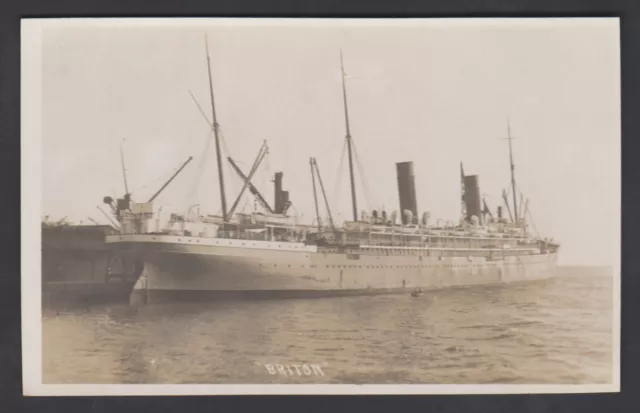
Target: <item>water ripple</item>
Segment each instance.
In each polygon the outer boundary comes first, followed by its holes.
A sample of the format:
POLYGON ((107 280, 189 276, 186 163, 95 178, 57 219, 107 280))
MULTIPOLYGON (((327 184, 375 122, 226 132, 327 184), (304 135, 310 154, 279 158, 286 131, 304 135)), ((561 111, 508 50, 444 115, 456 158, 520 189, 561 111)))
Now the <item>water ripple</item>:
POLYGON ((331 299, 153 305, 136 309, 123 305, 43 309, 43 376, 46 383, 546 383, 605 383, 611 381, 612 339, 612 278, 588 276, 582 277, 577 274, 545 282, 497 287, 477 287, 434 292, 418 299, 409 299, 405 295, 331 299), (323 373, 307 374, 303 367, 314 365, 323 373))

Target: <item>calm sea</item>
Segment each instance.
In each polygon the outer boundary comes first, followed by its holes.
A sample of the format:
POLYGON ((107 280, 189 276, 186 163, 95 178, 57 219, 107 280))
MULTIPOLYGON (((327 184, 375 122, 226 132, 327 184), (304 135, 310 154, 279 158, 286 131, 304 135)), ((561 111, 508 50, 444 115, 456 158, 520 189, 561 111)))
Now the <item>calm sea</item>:
POLYGON ((476 287, 426 293, 418 298, 407 295, 340 298, 152 305, 136 309, 120 304, 66 308, 59 305, 43 309, 43 377, 45 383, 426 383, 610 383, 612 379, 612 276, 592 269, 565 268, 560 270, 557 278, 548 281, 493 287, 476 287))

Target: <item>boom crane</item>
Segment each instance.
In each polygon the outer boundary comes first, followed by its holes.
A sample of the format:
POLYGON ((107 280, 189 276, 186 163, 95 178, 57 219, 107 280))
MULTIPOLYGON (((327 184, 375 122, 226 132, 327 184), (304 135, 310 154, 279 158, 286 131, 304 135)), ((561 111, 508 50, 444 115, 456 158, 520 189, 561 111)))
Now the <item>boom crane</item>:
POLYGON ((511 218, 517 226, 519 219, 518 212, 518 208, 516 190, 515 172, 515 167, 513 159, 512 142, 515 138, 511 136, 510 122, 507 119, 507 131, 508 135, 506 139, 508 140, 509 146, 510 174, 511 172, 511 183, 513 199, 513 205, 514 209, 515 219, 511 218))
POLYGON ((124 158, 123 144, 124 138, 120 145, 121 165, 122 169, 124 182, 125 192, 125 196, 129 195, 129 192, 127 178, 125 163, 124 158))
POLYGON ((482 203, 483 201, 483 206, 484 210, 483 213, 487 214, 492 219, 493 219, 493 215, 487 205, 486 199, 483 198, 482 203))
POLYGON ((509 204, 506 190, 503 189, 503 194, 502 194, 504 202, 506 207, 511 221, 513 222, 513 217, 509 204))
POLYGON ((192 159, 194 158, 190 156, 181 166, 164 184, 148 201, 148 203, 150 203, 154 201, 164 190, 176 177, 186 166, 192 159))
MULTIPOLYGON (((328 217, 332 230, 337 238, 337 231, 335 227, 330 208, 321 176, 318 168, 316 159, 311 157, 312 168, 312 172, 315 168, 315 173, 317 177, 323 196, 325 202, 325 206, 327 210, 328 217)), ((312 176, 313 178, 313 173, 312 176)), ((314 194, 315 196, 315 191, 314 194)))
POLYGON ((228 212, 228 217, 230 218, 232 217, 245 190, 250 185, 250 181, 257 170, 260 164, 266 155, 268 151, 268 149, 265 141, 262 146, 258 155, 250 171, 249 175, 245 181, 243 186, 236 200, 231 208, 228 212))
POLYGON ((273 210, 261 194, 255 187, 248 179, 236 164, 231 157, 227 157, 229 162, 235 171, 241 178, 243 182, 248 183, 248 188, 251 193, 257 198, 259 202, 269 213, 273 214, 274 212, 273 210))
POLYGON ((310 158, 310 167, 312 180, 312 184, 314 200, 318 230, 318 234, 320 234, 322 230, 322 222, 319 210, 317 195, 316 184, 314 164, 314 158, 310 158))

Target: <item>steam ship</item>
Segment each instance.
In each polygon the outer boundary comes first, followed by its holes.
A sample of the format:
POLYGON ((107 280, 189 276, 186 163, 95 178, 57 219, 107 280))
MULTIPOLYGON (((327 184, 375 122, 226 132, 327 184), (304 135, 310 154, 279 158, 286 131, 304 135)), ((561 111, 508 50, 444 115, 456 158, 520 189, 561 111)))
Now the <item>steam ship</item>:
MULTIPOLYGON (((353 219, 339 225, 334 222, 316 159, 309 159, 316 218, 312 225, 299 224, 296 217, 288 214, 291 204, 288 191, 282 189, 282 172, 276 173, 273 209, 251 181, 268 149, 265 142, 247 176, 230 157, 229 162, 243 182, 243 187, 231 208, 227 208, 218 123, 216 114, 209 56, 207 52, 212 114, 222 215, 173 214, 165 227, 160 225, 153 201, 157 194, 146 203, 135 203, 128 194, 116 202, 106 198, 118 217, 120 234, 106 236, 106 242, 122 255, 143 264, 130 297, 131 304, 141 304, 173 299, 207 299, 219 297, 302 297, 399 293, 413 293, 448 287, 500 283, 544 279, 552 276, 560 244, 531 234, 527 220, 528 208, 522 201, 518 204, 510 134, 508 130, 512 200, 511 206, 505 189, 502 195, 509 217, 504 216, 502 206, 493 214, 480 194, 478 177, 465 175, 461 163, 462 211, 460 222, 431 225, 428 213, 418 214, 413 162, 396 163, 400 212, 372 211, 358 216, 353 160, 354 144, 350 132, 344 69, 342 72, 342 84, 353 219), (265 212, 244 214, 236 213, 238 202, 247 189, 263 207, 265 212), (327 220, 320 213, 322 202, 326 211, 327 220)), ((183 169, 187 161, 163 188, 183 169)))

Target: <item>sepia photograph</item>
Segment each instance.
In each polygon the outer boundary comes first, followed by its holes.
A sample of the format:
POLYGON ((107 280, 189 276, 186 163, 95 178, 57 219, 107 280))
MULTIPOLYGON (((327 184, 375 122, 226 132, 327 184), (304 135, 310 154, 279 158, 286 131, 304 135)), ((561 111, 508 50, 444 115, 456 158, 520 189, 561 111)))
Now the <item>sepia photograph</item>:
POLYGON ((22 306, 24 389, 25 395, 244 394, 459 394, 619 392, 620 367, 620 57, 618 18, 322 19, 22 19, 22 306))

